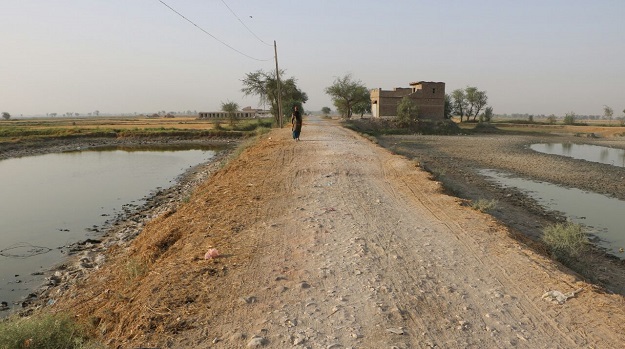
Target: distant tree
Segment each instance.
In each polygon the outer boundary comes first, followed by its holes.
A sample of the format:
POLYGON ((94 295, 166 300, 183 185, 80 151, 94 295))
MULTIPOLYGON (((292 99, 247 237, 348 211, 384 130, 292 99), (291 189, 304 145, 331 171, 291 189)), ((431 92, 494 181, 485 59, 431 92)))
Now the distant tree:
POLYGON ((556 123, 557 119, 555 115, 553 114, 552 114, 547 117, 547 122, 552 125, 556 123))
POLYGON ((335 106, 342 116, 348 119, 352 116, 354 106, 360 103, 370 103, 370 94, 367 88, 361 81, 353 79, 351 74, 346 74, 345 76, 336 78, 333 84, 325 89, 326 94, 330 95, 335 106))
POLYGON ((573 112, 568 112, 570 113, 566 113, 566 114, 563 121, 564 121, 564 124, 569 125, 573 125, 575 122, 576 118, 576 114, 573 112))
POLYGON ((95 110, 93 113, 93 115, 98 116, 99 116, 100 112, 99 110, 95 110))
POLYGON ((453 105, 451 96, 449 94, 445 94, 444 105, 444 118, 446 119, 450 119, 453 111, 453 105))
POLYGON ((457 89, 452 92, 451 96, 453 100, 452 102, 453 112, 454 114, 460 116, 460 122, 462 122, 464 116, 468 116, 467 112, 468 108, 468 100, 467 102, 465 91, 461 89, 457 89))
POLYGON ((493 115, 493 109, 491 106, 484 108, 484 113, 480 115, 481 121, 484 122, 491 122, 493 115))
POLYGON ((604 112, 604 116, 611 122, 613 114, 614 113, 612 108, 606 105, 604 105, 603 108, 604 112))
POLYGON ((331 113, 331 108, 327 107, 323 107, 321 110, 323 114, 327 116, 328 115, 331 113))
POLYGON ((487 97, 485 91, 480 91, 475 87, 466 87, 465 89, 466 99, 468 103, 468 109, 467 116, 473 116, 473 120, 475 121, 481 110, 483 108, 487 105, 487 97))
POLYGON ((74 113, 74 116, 78 117, 80 114, 78 113, 74 113))
POLYGON ((226 103, 222 102, 221 106, 221 110, 227 113, 228 117, 229 118, 231 127, 233 125, 237 119, 237 112, 239 108, 238 104, 234 102, 229 101, 226 103))
MULTIPOLYGON (((265 72, 259 69, 258 71, 246 74, 246 77, 242 81, 244 87, 240 90, 246 95, 257 95, 262 105, 270 104, 270 110, 278 123, 280 119, 278 107, 278 85, 275 72, 265 72)), ((297 105, 302 106, 308 99, 307 94, 299 89, 296 79, 292 77, 285 80, 281 77, 285 75, 285 71, 280 70, 280 89, 283 108, 283 117, 290 114, 292 106, 297 105)), ((300 112, 304 113, 303 107, 300 112)))
POLYGON ((9 120, 11 117, 10 113, 6 112, 2 112, 2 118, 6 120, 9 120))
POLYGON ((397 120, 399 125, 403 127, 408 127, 415 123, 418 119, 418 108, 414 102, 407 96, 404 96, 401 100, 397 108, 397 120))
POLYGON ((360 114, 361 119, 363 117, 365 113, 371 113, 371 107, 370 98, 369 100, 361 102, 355 103, 352 109, 353 113, 360 114))
POLYGON ((51 118, 52 117, 56 117, 57 115, 57 113, 50 113, 51 118))

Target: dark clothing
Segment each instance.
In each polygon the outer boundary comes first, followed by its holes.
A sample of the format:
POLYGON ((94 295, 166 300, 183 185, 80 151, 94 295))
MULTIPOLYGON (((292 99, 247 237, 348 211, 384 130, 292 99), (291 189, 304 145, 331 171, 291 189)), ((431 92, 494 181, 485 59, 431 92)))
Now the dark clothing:
POLYGON ((291 118, 293 135, 293 139, 299 140, 299 136, 301 132, 302 126, 302 118, 301 113, 297 110, 296 109, 293 113, 291 118))

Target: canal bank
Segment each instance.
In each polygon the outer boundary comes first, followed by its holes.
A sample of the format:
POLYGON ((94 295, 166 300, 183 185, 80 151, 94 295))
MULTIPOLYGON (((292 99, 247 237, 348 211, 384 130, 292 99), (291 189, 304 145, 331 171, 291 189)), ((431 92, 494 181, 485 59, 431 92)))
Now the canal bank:
MULTIPOLYGON (((540 239, 544 227, 569 219, 560 212, 547 208, 521 190, 511 187, 502 187, 480 174, 481 170, 488 169, 508 173, 517 177, 535 181, 546 182, 566 188, 575 188, 625 201, 625 168, 561 156, 539 153, 529 148, 534 143, 567 143, 590 144, 625 150, 625 139, 621 137, 589 138, 566 135, 535 134, 529 135, 477 134, 479 135, 445 136, 417 135, 405 136, 384 136, 379 139, 379 143, 386 148, 411 159, 432 174, 435 179, 443 183, 448 193, 465 199, 467 207, 478 200, 497 201, 496 208, 487 212, 511 228, 516 238, 548 254, 547 250, 535 242, 540 239)), ((594 282, 612 292, 625 294, 625 270, 622 259, 625 254, 606 254, 605 250, 597 247, 590 257, 593 263, 585 263, 584 274, 594 282)))
MULTIPOLYGON (((102 214, 102 223, 72 228, 73 243, 63 243, 64 239, 59 240, 60 247, 49 248, 41 253, 55 253, 49 259, 62 261, 32 267, 30 260, 40 253, 36 245, 26 240, 27 236, 21 237, 25 241, 7 247, 7 239, 2 250, 2 258, 12 263, 22 261, 18 266, 23 269, 38 269, 34 272, 11 271, 7 277, 8 283, 2 286, 6 294, 1 300, 3 305, 0 309, 0 317, 16 311, 26 314, 43 303, 54 302, 54 297, 48 294, 49 289, 56 286, 66 289, 92 270, 98 269, 106 260, 104 252, 111 248, 123 247, 140 233, 145 223, 159 216, 175 210, 178 205, 187 198, 196 186, 221 166, 222 162, 240 142, 231 140, 215 141, 146 140, 138 141, 129 139, 112 141, 96 139, 81 142, 53 141, 51 147, 25 147, 21 149, 13 149, 13 157, 22 157, 63 152, 73 152, 72 157, 78 156, 76 151, 94 151, 96 158, 107 158, 99 153, 106 148, 110 151, 123 148, 130 154, 154 154, 152 158, 164 157, 171 160, 175 159, 174 151, 196 149, 204 149, 186 161, 197 159, 200 163, 191 167, 185 166, 177 172, 178 167, 159 172, 174 173, 175 179, 156 188, 144 187, 151 191, 147 196, 128 202, 120 202, 121 207, 113 208, 110 214, 102 214), (211 149, 210 154, 206 153, 205 149, 211 149), (209 160, 199 160, 208 156, 209 160)), ((62 171, 70 171, 66 181, 76 181, 76 172, 63 167, 62 171)), ((40 221, 46 213, 41 211, 42 215, 31 218, 36 221, 40 221)), ((89 195, 93 190, 85 190, 81 195, 89 195)), ((67 228, 67 233, 60 231, 53 235, 67 234, 71 234, 67 228)), ((76 196, 69 193, 57 198, 76 196)), ((97 211, 106 208, 97 206, 92 209, 97 211)), ((79 165, 88 169, 88 163, 79 165)), ((57 226, 46 229, 53 232, 57 226)), ((71 205, 71 202, 63 202, 62 205, 71 205)), ((36 209, 29 214, 37 214, 36 209)), ((72 216, 64 218, 72 221, 72 216)), ((2 265, 6 269, 11 265, 2 265)), ((117 182, 123 178, 116 178, 117 182)), ((43 195, 43 191, 36 194, 43 195)), ((99 185, 94 184, 94 189, 99 185)))

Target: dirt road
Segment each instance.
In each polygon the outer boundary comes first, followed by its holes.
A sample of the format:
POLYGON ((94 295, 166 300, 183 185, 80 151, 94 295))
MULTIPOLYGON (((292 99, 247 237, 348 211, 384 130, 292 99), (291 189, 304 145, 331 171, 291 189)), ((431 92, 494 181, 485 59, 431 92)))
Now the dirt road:
POLYGON ((440 186, 414 164, 329 121, 311 118, 305 121, 300 143, 292 140, 287 129, 273 131, 209 179, 181 207, 149 223, 130 246, 113 249, 105 266, 66 291, 51 309, 69 309, 90 318, 110 347, 235 348, 255 347, 282 348, 618 348, 625 343, 625 307, 622 296, 603 294, 559 265, 539 255, 508 236, 508 231, 491 217, 460 205, 458 200, 440 193, 440 186), (540 297, 547 291, 571 292, 583 289, 563 304, 555 304, 540 297), (203 254, 210 248, 217 248, 222 256, 206 261, 203 254))

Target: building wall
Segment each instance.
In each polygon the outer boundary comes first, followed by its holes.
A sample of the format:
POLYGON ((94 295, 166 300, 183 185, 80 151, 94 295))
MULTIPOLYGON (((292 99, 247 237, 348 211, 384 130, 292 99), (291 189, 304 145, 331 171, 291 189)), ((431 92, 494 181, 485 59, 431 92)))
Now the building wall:
POLYGON ((407 96, 413 100, 419 111, 419 118, 424 119, 444 119, 444 108, 445 86, 444 82, 427 82, 422 81, 410 83, 411 88, 397 88, 390 90, 374 89, 370 91, 370 95, 372 106, 373 117, 395 117, 397 114, 397 107, 404 96, 407 96))
MULTIPOLYGON (((221 112, 201 112, 199 113, 199 117, 200 119, 211 118, 227 118, 229 117, 227 112, 219 111, 221 112)), ((253 112, 237 112, 236 114, 236 118, 242 119, 247 118, 255 118, 257 113, 253 112)))

